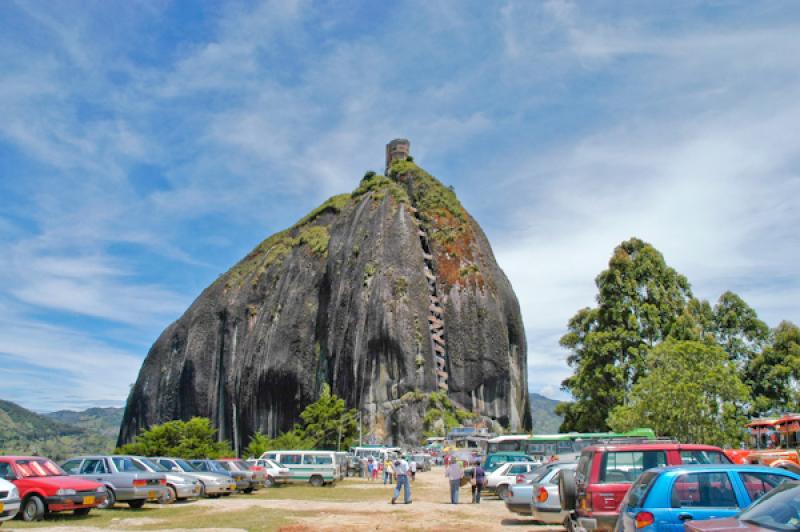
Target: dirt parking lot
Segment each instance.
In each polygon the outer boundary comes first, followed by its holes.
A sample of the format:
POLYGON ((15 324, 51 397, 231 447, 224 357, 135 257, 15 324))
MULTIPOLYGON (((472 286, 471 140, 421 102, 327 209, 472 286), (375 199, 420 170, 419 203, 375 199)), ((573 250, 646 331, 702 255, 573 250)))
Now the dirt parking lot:
POLYGON ((13 521, 6 524, 9 530, 23 530, 33 528, 66 532, 78 532, 102 530, 175 530, 273 531, 302 532, 308 531, 369 530, 393 531, 420 530, 440 531, 461 530, 479 530, 483 531, 510 530, 563 531, 562 527, 548 527, 509 512, 502 501, 493 496, 485 496, 480 505, 471 504, 470 487, 461 488, 461 505, 450 505, 448 484, 440 467, 430 472, 419 473, 412 488, 413 504, 390 504, 393 487, 358 479, 347 479, 333 487, 313 488, 304 484, 262 490, 252 495, 240 495, 219 499, 209 499, 166 506, 148 505, 142 510, 131 510, 122 505, 113 510, 95 511, 83 518, 68 514, 50 517, 41 523, 25 523, 13 521))

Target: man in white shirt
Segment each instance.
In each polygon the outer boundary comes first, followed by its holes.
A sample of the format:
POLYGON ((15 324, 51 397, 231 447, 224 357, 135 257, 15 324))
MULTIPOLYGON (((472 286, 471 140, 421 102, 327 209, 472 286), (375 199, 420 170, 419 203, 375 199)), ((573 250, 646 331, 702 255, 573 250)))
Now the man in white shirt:
POLYGON ((445 474, 448 479, 450 484, 451 502, 453 504, 459 504, 459 492, 461 480, 465 474, 459 461, 453 456, 450 463, 445 470, 445 474))
POLYGON ((405 459, 401 458, 393 461, 393 468, 397 479, 397 483, 391 503, 395 504, 402 487, 404 494, 404 500, 405 504, 411 504, 411 490, 408 475, 410 467, 408 463, 405 459))

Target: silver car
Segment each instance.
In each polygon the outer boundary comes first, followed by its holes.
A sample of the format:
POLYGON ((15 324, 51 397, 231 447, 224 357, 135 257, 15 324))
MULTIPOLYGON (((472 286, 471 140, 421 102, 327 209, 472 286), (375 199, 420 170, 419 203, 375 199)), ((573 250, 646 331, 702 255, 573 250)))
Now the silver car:
POLYGON ((250 478, 245 473, 238 471, 231 471, 222 466, 217 460, 205 459, 199 459, 195 460, 189 460, 190 465, 199 471, 219 473, 228 475, 236 486, 236 490, 246 493, 251 493, 253 489, 250 478))
POLYGON ((149 471, 155 473, 161 473, 165 475, 167 483, 167 492, 161 502, 168 504, 178 501, 199 497, 201 490, 201 483, 196 479, 184 474, 172 471, 162 466, 155 461, 145 457, 131 456, 130 458, 138 465, 145 467, 149 471))
POLYGON ((116 502, 127 502, 131 508, 140 508, 148 501, 157 501, 166 495, 167 485, 165 474, 159 473, 152 473, 134 462, 130 457, 120 456, 84 456, 70 459, 61 464, 62 469, 71 475, 99 482, 105 485, 108 493, 106 501, 97 508, 112 508, 116 502))
POLYGON ((503 499, 508 510, 519 515, 530 516, 532 512, 531 503, 533 491, 533 484, 516 484, 509 487, 505 499, 503 499))
POLYGON ((252 490, 256 490, 265 486, 266 482, 266 473, 261 469, 251 469, 251 465, 241 459, 233 459, 226 458, 217 460, 217 462, 230 472, 240 472, 245 474, 250 481, 252 490))
POLYGON ((200 496, 205 496, 211 498, 216 498, 224 494, 229 494, 236 491, 236 484, 229 475, 226 474, 197 470, 187 461, 179 458, 161 457, 151 459, 163 467, 173 472, 182 473, 198 480, 201 484, 200 496))
POLYGON ((532 514, 534 519, 543 523, 552 524, 564 524, 567 519, 569 513, 561 509, 559 489, 559 475, 561 471, 568 470, 574 471, 577 467, 576 463, 557 463, 548 466, 542 477, 533 483, 533 496, 531 504, 532 514))
POLYGON ((289 469, 280 465, 273 461, 268 459, 250 459, 246 461, 253 466, 263 468, 266 474, 266 487, 274 487, 280 485, 287 484, 291 478, 291 473, 289 469))

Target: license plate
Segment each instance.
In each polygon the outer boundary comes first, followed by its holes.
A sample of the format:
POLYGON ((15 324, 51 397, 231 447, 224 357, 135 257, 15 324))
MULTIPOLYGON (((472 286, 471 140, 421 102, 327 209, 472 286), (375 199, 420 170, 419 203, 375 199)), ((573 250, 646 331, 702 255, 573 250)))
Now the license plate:
POLYGON ((4 509, 4 504, 2 503, 0 503, 0 511, 1 513, 4 509))
POLYGON ((83 505, 91 505, 95 503, 95 497, 93 496, 86 496, 84 497, 83 498, 83 505))
POLYGON ((148 499, 156 499, 157 497, 157 493, 154 491, 149 491, 148 494, 148 499))

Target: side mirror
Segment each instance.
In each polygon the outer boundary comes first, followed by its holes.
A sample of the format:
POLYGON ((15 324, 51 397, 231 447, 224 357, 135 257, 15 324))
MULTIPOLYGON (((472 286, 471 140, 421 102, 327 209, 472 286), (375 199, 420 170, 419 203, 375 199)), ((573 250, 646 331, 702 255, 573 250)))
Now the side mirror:
POLYGON ((12 472, 9 473, 3 476, 3 478, 8 481, 13 481, 18 480, 18 479, 17 475, 12 472))
POLYGON ((172 472, 181 472, 181 471, 177 466, 173 466, 171 469, 172 472))

